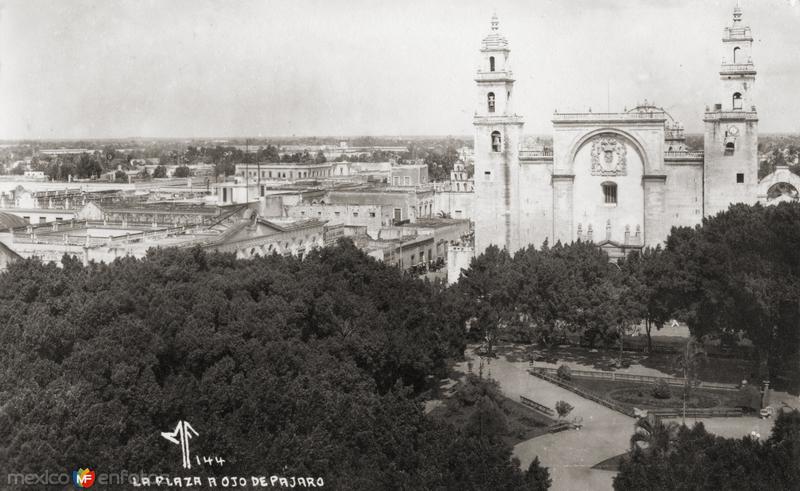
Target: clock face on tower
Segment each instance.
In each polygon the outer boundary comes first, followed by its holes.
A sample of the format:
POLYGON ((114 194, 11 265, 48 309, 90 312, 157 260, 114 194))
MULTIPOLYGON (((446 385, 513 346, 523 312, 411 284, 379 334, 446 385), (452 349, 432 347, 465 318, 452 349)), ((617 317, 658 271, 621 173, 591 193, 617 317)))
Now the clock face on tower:
POLYGON ((728 130, 728 134, 732 136, 737 136, 739 132, 738 128, 735 126, 730 126, 728 130))

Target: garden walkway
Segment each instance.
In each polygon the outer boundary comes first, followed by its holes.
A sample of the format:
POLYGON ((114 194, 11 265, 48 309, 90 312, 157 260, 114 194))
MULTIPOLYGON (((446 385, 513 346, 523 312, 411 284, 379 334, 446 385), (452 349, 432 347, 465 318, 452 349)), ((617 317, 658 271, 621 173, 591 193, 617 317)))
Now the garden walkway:
MULTIPOLYGON (((514 454, 520 461, 524 470, 537 455, 541 463, 548 467, 553 481, 552 490, 611 490, 614 472, 590 468, 604 460, 625 452, 629 447, 629 439, 633 431, 634 419, 583 398, 574 393, 531 375, 527 372, 529 364, 523 361, 511 362, 503 357, 484 362, 483 374, 498 381, 504 395, 517 401, 521 395, 553 409, 559 400, 563 400, 575 407, 566 419, 582 418, 582 429, 543 435, 518 444, 514 447, 514 454)), ((762 439, 768 438, 773 424, 773 419, 762 420, 754 417, 687 419, 686 423, 690 426, 701 420, 708 431, 726 437, 738 438, 756 431, 762 439)), ((467 360, 472 360, 474 373, 478 373, 479 359, 469 348, 466 353, 467 360)), ((461 362, 456 369, 467 373, 467 362, 461 362)))
MULTIPOLYGON (((483 368, 484 375, 497 380, 506 396, 518 401, 521 394, 553 409, 557 401, 563 400, 575 407, 567 419, 582 418, 583 429, 544 435, 518 444, 514 449, 515 456, 520 459, 524 470, 537 455, 541 463, 549 468, 553 481, 552 490, 610 489, 613 472, 591 469, 595 464, 624 452, 628 449, 630 436, 633 430, 633 419, 531 375, 527 371, 527 363, 512 363, 503 358, 493 360, 483 368)), ((473 360, 473 372, 478 372, 478 360, 469 349, 466 355, 473 360)), ((466 361, 457 367, 462 371, 467 372, 466 361)))

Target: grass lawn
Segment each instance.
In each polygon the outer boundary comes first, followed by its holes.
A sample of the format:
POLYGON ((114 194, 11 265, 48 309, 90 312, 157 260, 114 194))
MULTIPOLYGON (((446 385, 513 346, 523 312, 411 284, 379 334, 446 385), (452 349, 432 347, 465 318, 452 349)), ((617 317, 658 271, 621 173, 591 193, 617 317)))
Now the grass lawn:
MULTIPOLYGON (((589 379, 573 377, 573 379, 569 382, 582 389, 595 394, 607 400, 613 401, 629 408, 650 409, 681 408, 683 403, 682 398, 682 387, 670 386, 671 397, 667 399, 660 399, 653 397, 651 393, 653 386, 649 384, 639 384, 628 382, 589 379)), ((687 408, 731 408, 737 406, 741 397, 739 391, 730 391, 699 389, 692 390, 687 403, 687 408)))
POLYGON ((601 462, 593 466, 592 469, 605 470, 619 472, 619 467, 622 461, 627 458, 629 454, 627 452, 622 454, 612 457, 601 462))
MULTIPOLYGON (((497 400, 505 417, 507 430, 502 439, 512 446, 516 444, 547 433, 549 427, 555 420, 506 397, 500 396, 497 400)), ((437 406, 428 413, 428 417, 439 418, 448 422, 461 429, 467 425, 477 406, 473 405, 462 406, 452 400, 446 400, 444 404, 437 406)))
MULTIPOLYGON (((534 345, 511 344, 497 346, 495 350, 498 355, 505 356, 510 362, 529 362, 532 353, 542 354, 552 359, 554 367, 565 362, 579 365, 580 369, 589 370, 614 371, 613 360, 619 358, 619 349, 596 348, 593 353, 589 348, 566 345, 550 349, 540 348, 534 345)), ((744 378, 752 383, 760 383, 754 372, 754 367, 751 361, 734 359, 709 357, 706 363, 698 368, 698 378, 704 382, 739 384, 744 378)), ((626 351, 623 356, 635 369, 636 365, 660 372, 664 376, 682 376, 675 368, 675 354, 655 353, 650 354, 626 351)))

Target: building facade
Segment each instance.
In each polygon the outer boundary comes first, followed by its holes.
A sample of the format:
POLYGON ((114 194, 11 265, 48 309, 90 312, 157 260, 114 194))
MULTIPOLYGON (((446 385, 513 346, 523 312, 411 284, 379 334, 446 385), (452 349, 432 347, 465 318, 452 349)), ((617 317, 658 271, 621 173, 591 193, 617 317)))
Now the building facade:
MULTIPOLYGON (((481 42, 481 64, 475 79, 478 91, 474 122, 475 255, 483 252, 490 243, 514 251, 530 245, 538 247, 544 242, 593 241, 613 255, 664 242, 673 226, 691 226, 701 223, 703 217, 716 214, 735 202, 754 203, 770 193, 758 179, 758 120, 752 92, 756 74, 751 55, 753 39, 750 28, 743 24, 741 8, 735 7, 732 24, 723 31, 722 48, 725 54, 719 72, 720 101, 706 109, 704 152, 688 151, 682 125, 663 109, 647 101, 618 113, 554 113, 553 118, 553 148, 526 148, 521 145, 523 118, 512 111, 514 77, 508 66, 510 51, 508 41, 500 34, 497 18, 493 16, 490 34, 481 42)), ((774 186, 775 175, 763 178, 774 186)), ((788 190, 780 195, 792 197, 792 188, 788 190)))

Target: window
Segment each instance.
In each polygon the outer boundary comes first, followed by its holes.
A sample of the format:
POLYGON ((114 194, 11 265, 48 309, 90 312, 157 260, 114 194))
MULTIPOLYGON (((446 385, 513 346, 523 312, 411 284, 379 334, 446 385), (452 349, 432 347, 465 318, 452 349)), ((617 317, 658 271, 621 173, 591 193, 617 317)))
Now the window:
POLYGON ((398 176, 394 176, 393 179, 393 185, 395 186, 399 186, 399 178, 398 176))
POLYGON ((739 183, 744 183, 744 174, 742 173, 737 173, 736 176, 736 182, 739 183))
POLYGON ((738 52, 740 51, 740 47, 736 46, 738 47, 734 47, 733 52, 733 63, 735 64, 739 62, 740 60, 737 59, 738 52))
POLYGON ((57 217, 55 220, 58 222, 62 222, 63 220, 63 218, 61 217, 57 217))
POLYGON ((402 218, 401 213, 401 209, 399 208, 395 208, 394 211, 394 217, 395 221, 400 221, 402 218))
POLYGON ((409 176, 404 176, 404 186, 409 186, 411 184, 409 176))
POLYGON ((29 216, 23 216, 23 218, 29 225, 31 222, 31 221, 29 216))
POLYGON ((272 171, 269 171, 268 173, 268 177, 271 178, 272 178, 272 171))
POLYGON ((375 218, 376 217, 376 213, 374 212, 369 212, 369 216, 372 218, 375 218))
POLYGON ((604 204, 610 204, 617 205, 617 185, 612 182, 605 182, 601 184, 603 192, 604 198, 604 204))
POLYGON ((488 104, 488 112, 492 113, 495 112, 495 95, 493 92, 489 92, 487 96, 488 104))
POLYGON ((302 211, 300 212, 301 216, 305 216, 306 212, 304 211, 302 211))
POLYGON ((341 216, 340 215, 340 213, 341 212, 338 211, 334 212, 334 215, 337 217, 341 216))
POLYGON ((727 155, 729 155, 733 154, 735 147, 735 145, 733 141, 726 143, 725 148, 725 154, 727 155))
POLYGON ((742 97, 741 93, 737 92, 733 94, 733 99, 732 101, 734 110, 741 110, 742 108, 742 97))
POLYGON ((495 59, 492 55, 489 59, 489 61, 490 71, 493 72, 495 71, 495 59))
POLYGON ((500 152, 501 144, 501 138, 500 133, 499 131, 495 131, 491 133, 491 147, 493 152, 500 152))
POLYGON ((358 212, 353 212, 353 217, 357 217, 359 216, 358 212))

